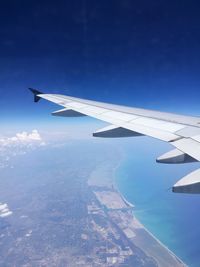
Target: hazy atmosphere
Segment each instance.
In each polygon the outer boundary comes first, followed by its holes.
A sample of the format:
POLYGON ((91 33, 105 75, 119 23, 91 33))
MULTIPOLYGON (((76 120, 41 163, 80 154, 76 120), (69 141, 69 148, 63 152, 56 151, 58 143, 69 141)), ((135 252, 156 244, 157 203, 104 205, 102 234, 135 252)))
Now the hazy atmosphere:
POLYGON ((41 99, 40 103, 34 103, 29 87, 37 88, 41 92, 52 94, 63 94, 98 101, 196 116, 200 116, 200 81, 199 77, 200 61, 200 3, 196 1, 161 1, 103 0, 99 1, 85 0, 63 1, 9 1, 0 2, 0 182, 0 267, 23 266, 29 267, 48 266, 70 267, 123 266, 167 267, 184 266, 199 267, 200 232, 199 227, 200 220, 199 211, 200 195, 173 194, 170 188, 182 177, 199 167, 199 162, 182 165, 165 165, 156 163, 156 158, 171 149, 171 145, 148 137, 141 137, 114 139, 102 139, 92 137, 92 133, 108 124, 88 117, 80 118, 62 118, 51 116, 51 112, 62 108, 57 105, 41 99))

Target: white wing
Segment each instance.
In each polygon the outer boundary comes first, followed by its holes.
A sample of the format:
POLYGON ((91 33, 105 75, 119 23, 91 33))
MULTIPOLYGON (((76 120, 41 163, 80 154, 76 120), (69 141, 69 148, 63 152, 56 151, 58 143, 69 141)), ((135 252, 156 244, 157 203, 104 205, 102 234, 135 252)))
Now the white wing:
MULTIPOLYGON (((97 137, 121 137, 145 135, 168 142, 176 148, 161 156, 157 160, 157 162, 164 163, 182 163, 200 161, 200 118, 196 117, 187 116, 142 109, 126 107, 88 100, 63 95, 53 94, 44 94, 34 89, 29 88, 34 94, 35 102, 38 102, 40 98, 46 99, 63 107, 62 109, 52 113, 52 115, 57 116, 71 117, 78 116, 90 116, 109 123, 112 124, 92 134, 97 137)), ((199 169, 178 181, 172 188, 173 192, 192 193, 200 193, 200 169, 199 169)))

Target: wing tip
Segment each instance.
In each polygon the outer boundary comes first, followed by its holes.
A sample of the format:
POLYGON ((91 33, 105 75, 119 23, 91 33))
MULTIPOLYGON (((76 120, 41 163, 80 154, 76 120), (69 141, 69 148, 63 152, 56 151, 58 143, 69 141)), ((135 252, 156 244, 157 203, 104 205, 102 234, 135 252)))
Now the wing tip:
POLYGON ((37 102, 42 98, 38 95, 42 94, 44 94, 36 89, 32 88, 27 88, 33 93, 34 97, 34 102, 37 102))

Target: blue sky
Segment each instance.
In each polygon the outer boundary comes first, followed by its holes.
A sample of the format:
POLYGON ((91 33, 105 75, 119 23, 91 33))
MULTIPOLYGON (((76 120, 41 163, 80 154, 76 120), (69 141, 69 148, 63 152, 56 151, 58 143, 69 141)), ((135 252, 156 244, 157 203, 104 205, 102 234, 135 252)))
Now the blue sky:
POLYGON ((45 123, 55 121, 47 114, 57 108, 53 105, 44 102, 37 106, 33 103, 27 87, 35 87, 45 92, 56 93, 62 93, 85 98, 147 108, 199 115, 200 81, 199 77, 200 61, 200 19, 199 15, 200 5, 198 1, 152 1, 112 0, 108 1, 77 0, 71 1, 5 1, 0 4, 0 104, 1 109, 0 118, 3 124, 41 122, 45 123))

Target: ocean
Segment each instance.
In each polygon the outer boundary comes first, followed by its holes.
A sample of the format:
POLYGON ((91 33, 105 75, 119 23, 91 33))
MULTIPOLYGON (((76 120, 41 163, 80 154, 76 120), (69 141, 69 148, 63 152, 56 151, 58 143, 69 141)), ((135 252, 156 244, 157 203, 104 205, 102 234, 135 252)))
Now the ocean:
POLYGON ((134 214, 145 227, 188 265, 194 267, 200 267, 200 214, 199 210, 200 204, 200 195, 175 194, 171 192, 170 188, 181 178, 190 172, 200 167, 200 163, 194 163, 173 165, 156 163, 156 158, 166 152, 173 148, 168 144, 149 138, 142 137, 134 139, 132 138, 122 142, 124 156, 122 162, 116 172, 116 184, 119 190, 128 201, 135 205, 134 214))

